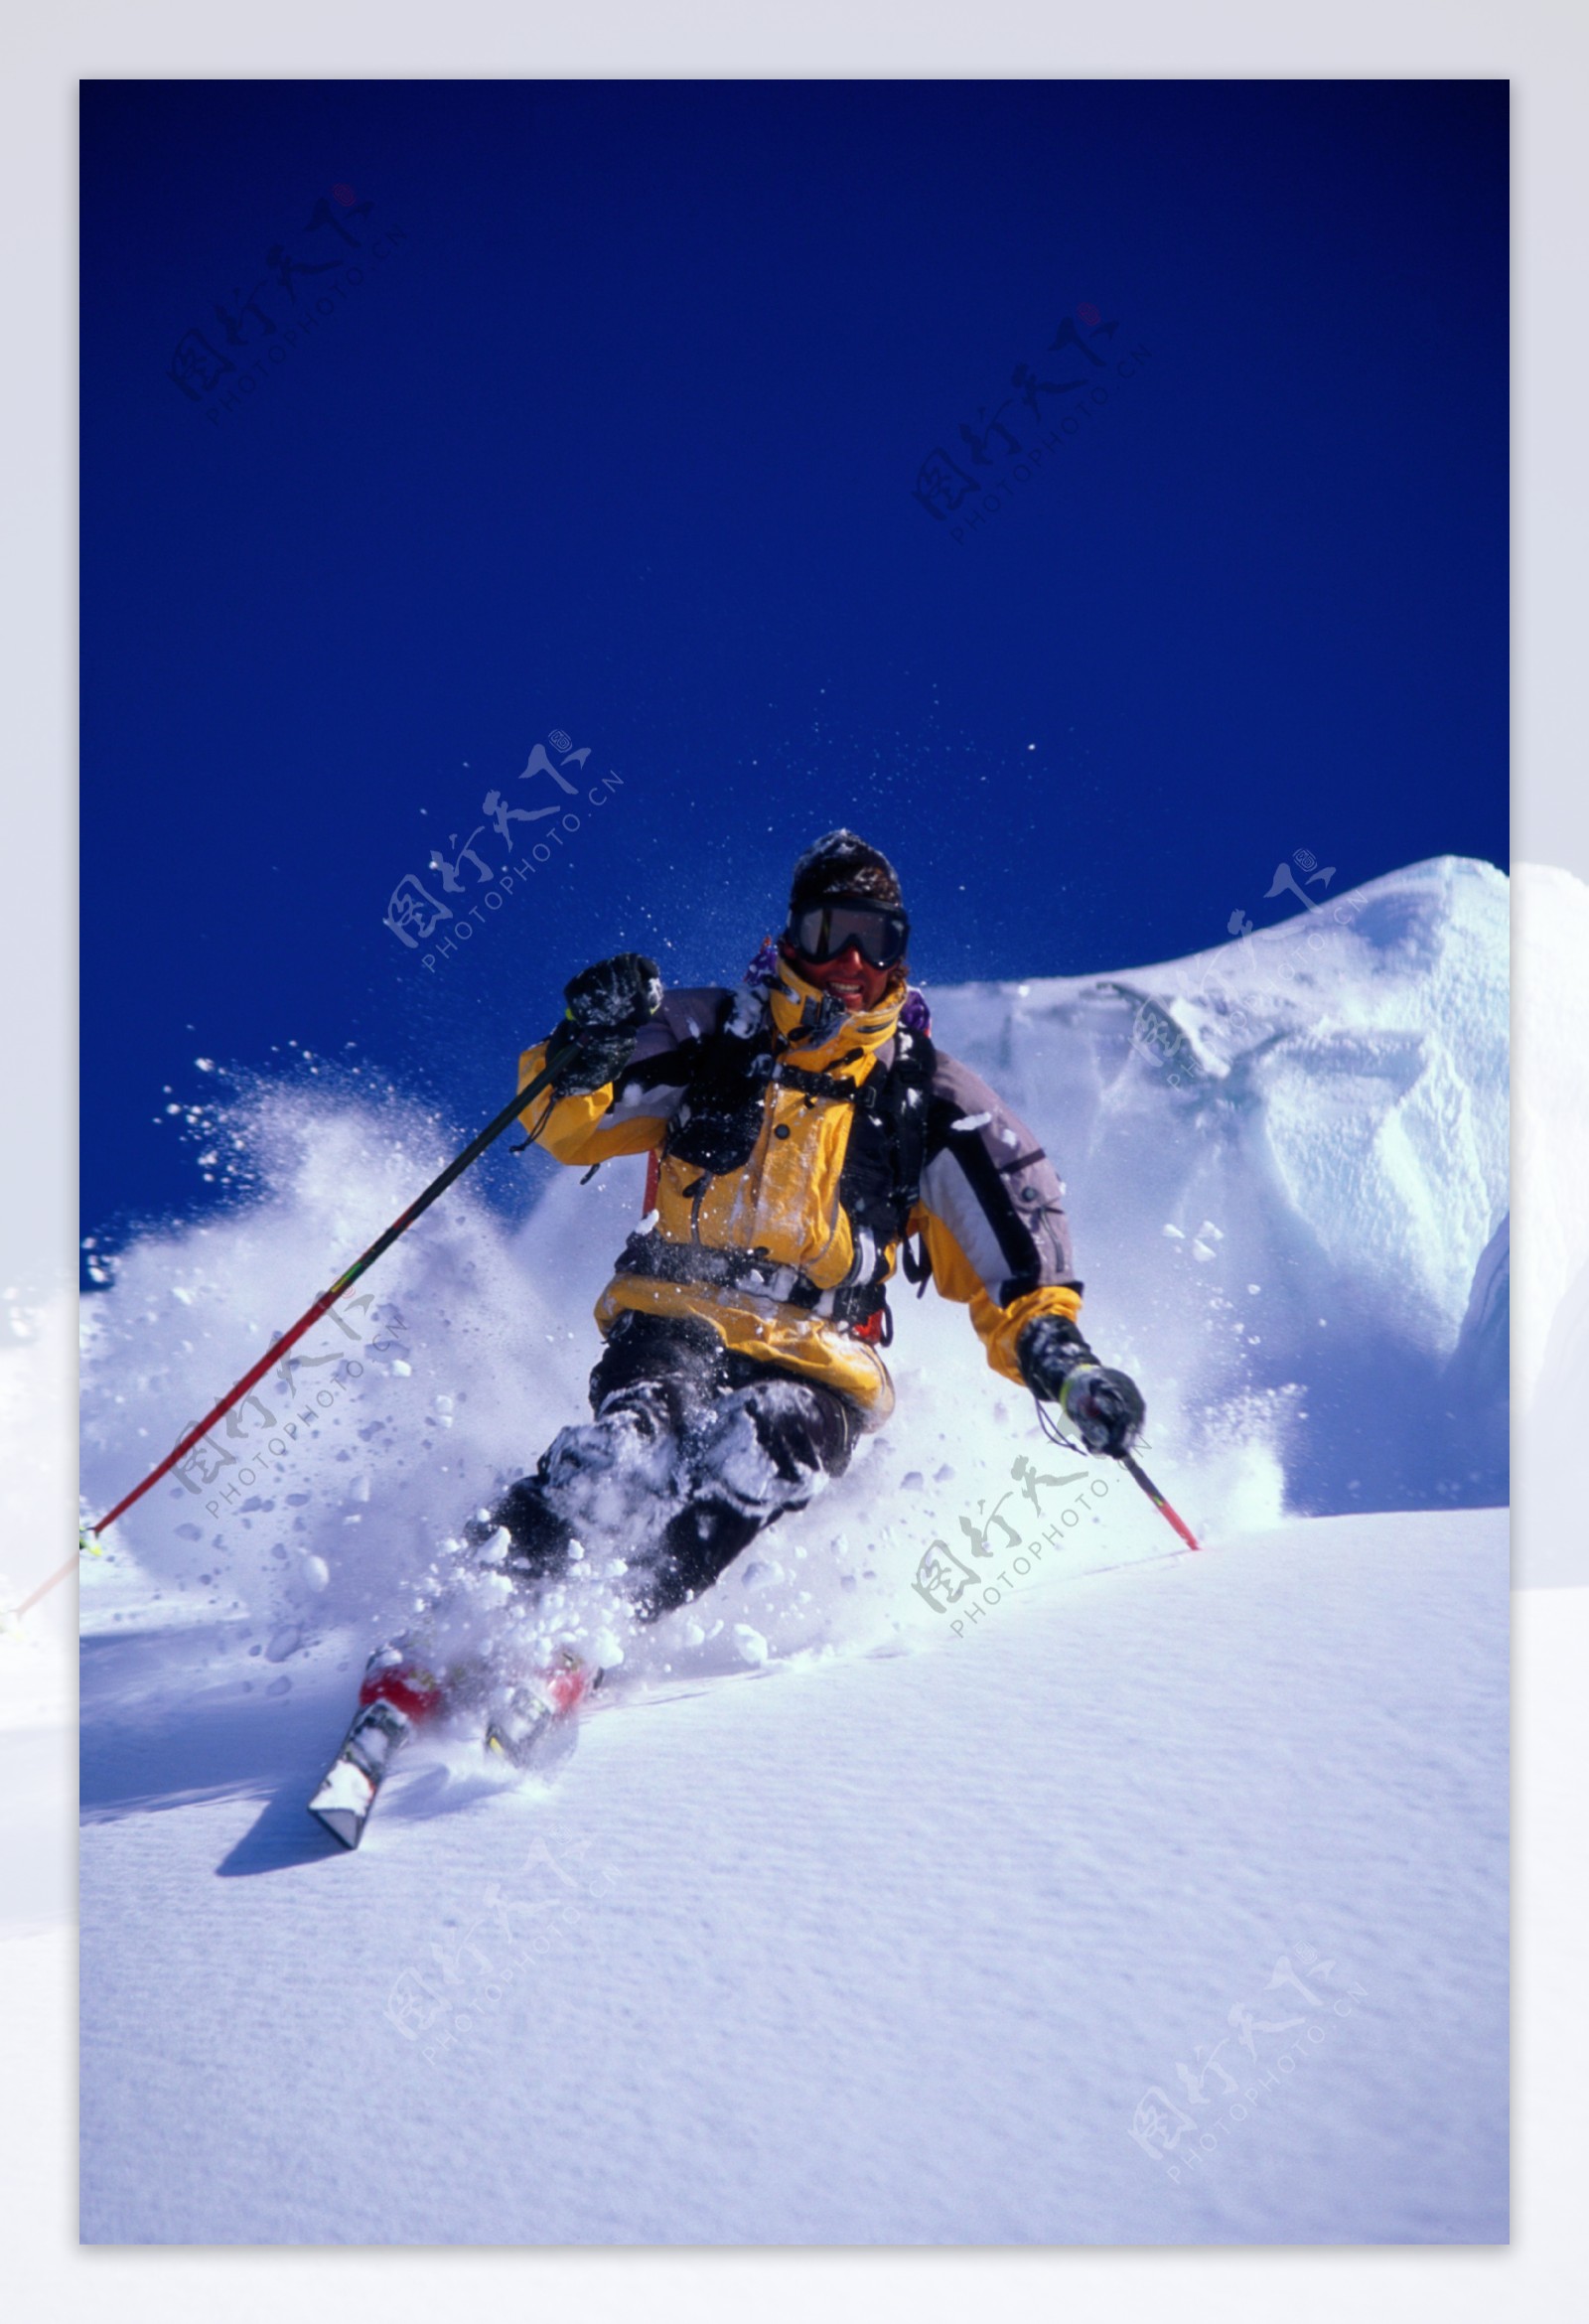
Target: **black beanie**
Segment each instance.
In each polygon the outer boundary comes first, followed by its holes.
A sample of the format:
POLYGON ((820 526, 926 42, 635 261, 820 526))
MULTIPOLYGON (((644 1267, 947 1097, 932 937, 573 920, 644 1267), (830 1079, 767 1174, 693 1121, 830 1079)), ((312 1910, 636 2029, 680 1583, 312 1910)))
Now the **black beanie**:
POLYGON ((863 899, 894 910, 904 910, 899 878, 887 858, 848 829, 840 828, 820 837, 798 858, 794 871, 790 903, 791 917, 815 905, 844 898, 863 899))

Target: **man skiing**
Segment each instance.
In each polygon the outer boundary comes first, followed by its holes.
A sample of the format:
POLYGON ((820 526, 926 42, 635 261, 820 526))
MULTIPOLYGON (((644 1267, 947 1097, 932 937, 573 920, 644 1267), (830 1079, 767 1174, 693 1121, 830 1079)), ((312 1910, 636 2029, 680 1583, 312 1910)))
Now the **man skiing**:
MULTIPOLYGON (((926 1005, 907 983, 908 921, 893 866, 850 830, 821 837, 795 864, 785 934, 761 951, 743 986, 662 992, 654 962, 629 952, 598 963, 568 984, 565 1028, 520 1059, 520 1089, 550 1070, 546 1099, 526 1116, 532 1135, 562 1162, 587 1168, 620 1155, 649 1155, 647 1214, 595 1309, 606 1346, 589 1382, 593 1420, 561 1430, 536 1467, 466 1528, 465 1547, 490 1572, 502 1622, 581 1573, 606 1578, 643 1623, 700 1596, 768 1524, 806 1505, 893 1410, 886 1287, 902 1254, 907 1275, 966 1304, 993 1371, 1055 1404, 1092 1452, 1125 1455, 1141 1430, 1144 1403, 1128 1376, 1100 1366, 1076 1326, 1081 1304, 1057 1175, 1036 1139, 980 1079, 931 1043, 926 1005)), ((437 1709, 479 1700, 492 1749, 522 1765, 551 1721, 570 1713, 600 1674, 573 1649, 516 1677, 498 1651, 436 1670, 447 1655, 407 1640, 372 1657, 354 1727, 311 1809, 353 1846, 393 1751, 437 1709)))

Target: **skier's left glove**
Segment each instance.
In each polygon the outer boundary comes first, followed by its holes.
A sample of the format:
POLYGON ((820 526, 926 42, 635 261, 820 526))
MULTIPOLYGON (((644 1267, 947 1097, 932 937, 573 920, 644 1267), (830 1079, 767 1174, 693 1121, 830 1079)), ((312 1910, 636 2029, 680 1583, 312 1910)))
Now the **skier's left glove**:
POLYGON ((1041 1400, 1056 1402, 1090 1451, 1117 1457, 1129 1451, 1141 1432, 1146 1408, 1135 1382, 1125 1373, 1101 1366, 1071 1319, 1059 1316, 1041 1316, 1030 1322, 1017 1340, 1016 1357, 1027 1384, 1041 1400))
POLYGON ((574 1037, 564 1057, 553 1066, 550 1085, 557 1097, 595 1092, 614 1080, 631 1060, 637 1035, 659 1007, 662 989, 658 965, 646 955, 626 951, 582 969, 565 987, 566 1024, 553 1039, 574 1037))

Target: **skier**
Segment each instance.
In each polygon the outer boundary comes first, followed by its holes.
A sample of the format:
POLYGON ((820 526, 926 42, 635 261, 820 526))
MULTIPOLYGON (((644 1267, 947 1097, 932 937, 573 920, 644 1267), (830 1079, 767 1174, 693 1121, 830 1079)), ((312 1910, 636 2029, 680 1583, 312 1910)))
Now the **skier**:
MULTIPOLYGON (((925 1000, 907 984, 908 921, 893 866, 844 828, 821 837, 795 864, 785 934, 762 947, 742 987, 662 992, 654 962, 624 952, 581 972, 565 989, 572 1043, 553 1063, 546 1104, 529 1117, 536 1139, 562 1162, 587 1168, 623 1154, 649 1155, 647 1209, 595 1310, 606 1346, 589 1382, 593 1420, 561 1430, 536 1467, 466 1527, 464 1547, 494 1578, 497 1628, 581 1572, 613 1583, 638 1621, 650 1622, 700 1595, 772 1521, 804 1508, 893 1410, 886 1286, 901 1259, 908 1279, 967 1305, 993 1371, 1057 1407, 1092 1452, 1126 1454, 1142 1428, 1143 1399, 1126 1374, 1100 1366, 1076 1324, 1081 1304, 1057 1174, 1034 1136, 979 1078, 932 1044, 925 1000)), ((550 1723, 571 1713, 601 1673, 570 1645, 548 1667, 513 1676, 499 1637, 495 1651, 451 1661, 432 1641, 395 1643, 371 1658, 354 1727, 311 1809, 353 1846, 394 1750, 435 1711, 473 1701, 486 1708, 488 1746, 524 1765, 550 1723)), ((520 1059, 520 1089, 548 1066, 545 1042, 520 1059)))

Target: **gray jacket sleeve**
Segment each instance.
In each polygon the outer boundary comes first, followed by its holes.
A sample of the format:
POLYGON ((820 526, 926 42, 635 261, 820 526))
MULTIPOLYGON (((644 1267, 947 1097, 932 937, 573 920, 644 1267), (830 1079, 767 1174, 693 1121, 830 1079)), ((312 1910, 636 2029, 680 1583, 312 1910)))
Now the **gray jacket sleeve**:
POLYGON ((1051 1287, 1079 1293, 1060 1178, 1037 1137, 973 1071, 939 1051, 929 1100, 927 1155, 919 1199, 929 1216, 928 1238, 942 1288, 951 1296, 968 1297, 973 1287, 962 1279, 967 1265, 989 1300, 1002 1309, 1029 1293, 1051 1287), (954 1250, 941 1246, 945 1231, 954 1250), (955 1251, 964 1265, 953 1265, 955 1251))

